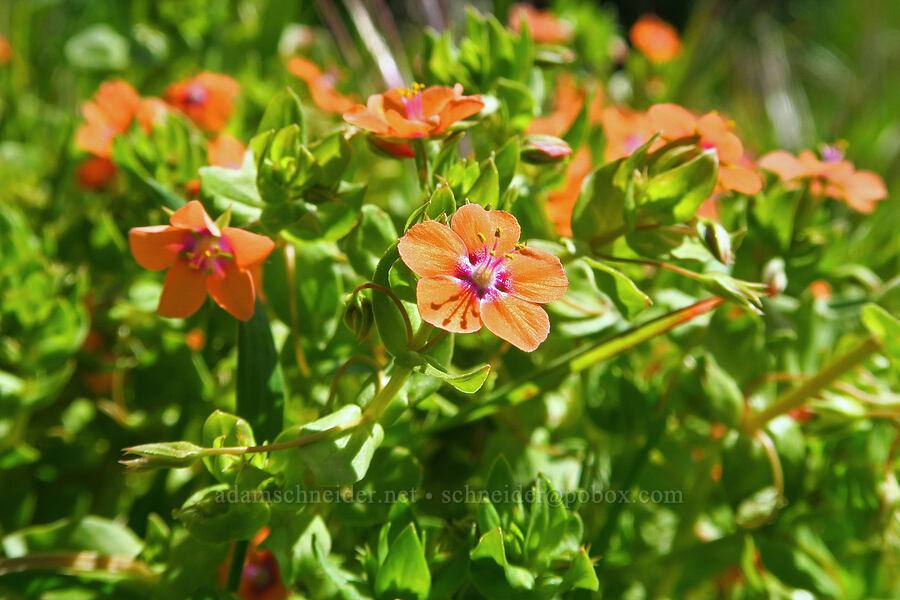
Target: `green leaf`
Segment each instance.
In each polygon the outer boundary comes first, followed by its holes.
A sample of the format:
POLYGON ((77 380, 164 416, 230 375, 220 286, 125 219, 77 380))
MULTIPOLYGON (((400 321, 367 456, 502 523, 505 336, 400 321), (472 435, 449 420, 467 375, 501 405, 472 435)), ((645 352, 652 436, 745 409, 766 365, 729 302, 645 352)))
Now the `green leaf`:
MULTIPOLYGON (((204 424, 202 432, 204 446, 212 448, 252 446, 256 444, 252 429, 247 421, 239 417, 216 409, 208 418, 204 424)), ((223 483, 234 483, 237 469, 247 460, 241 456, 204 456, 203 461, 209 472, 219 481, 223 483)), ((262 455, 252 455, 256 461, 261 461, 262 455)))
POLYGON ((470 553, 470 574, 472 582, 478 591, 488 598, 516 598, 522 596, 522 591, 534 588, 534 575, 528 570, 508 564, 504 547, 502 531, 498 528, 490 531, 483 535, 476 547, 470 553))
POLYGON ((274 97, 267 107, 257 129, 257 134, 272 130, 278 130, 291 125, 298 125, 301 143, 306 143, 306 129, 305 114, 300 99, 291 88, 287 87, 274 97))
POLYGON ((586 241, 596 237, 603 237, 624 227, 623 215, 624 207, 624 194, 613 185, 614 176, 622 163, 621 159, 606 164, 594 170, 583 182, 582 191, 573 210, 571 225, 574 237, 579 240, 586 241))
POLYGON ((384 561, 378 571, 375 581, 375 592, 377 597, 387 600, 398 598, 406 599, 427 600, 431 585, 431 577, 425 557, 424 551, 416 533, 414 525, 410 524, 398 536, 392 545, 384 561))
POLYGON ((240 170, 211 166, 199 168, 199 172, 203 193, 213 198, 216 208, 223 211, 230 207, 238 224, 245 223, 259 218, 260 210, 264 205, 257 188, 257 172, 252 154, 248 152, 245 156, 240 170))
POLYGON ((351 156, 351 148, 343 133, 339 131, 312 145, 310 150, 315 159, 314 173, 316 184, 327 187, 336 187, 350 162, 351 156))
POLYGON ((243 490, 224 484, 220 484, 199 491, 189 497, 176 513, 176 517, 183 523, 190 533, 202 541, 213 544, 219 544, 237 540, 249 539, 268 523, 270 515, 269 504, 247 497, 252 493, 248 490, 243 490))
POLYGON ((384 434, 382 427, 376 423, 360 423, 361 413, 359 406, 347 405, 335 412, 310 423, 293 427, 282 432, 276 439, 276 443, 286 442, 328 431, 333 433, 315 442, 293 449, 282 450, 271 455, 270 462, 271 468, 277 471, 283 471, 291 461, 302 460, 320 486, 353 484, 365 476, 374 453, 383 440, 384 434), (349 428, 343 433, 342 428, 349 428))
MULTIPOLYGON (((374 317, 379 334, 388 352, 395 356, 399 355, 407 351, 408 339, 407 327, 399 308, 387 294, 378 290, 373 290, 371 294, 374 317)), ((385 253, 380 260, 373 279, 374 283, 390 289, 389 274, 392 266, 399 258, 399 253, 396 242, 385 253)))
POLYGON ((490 206, 494 208, 498 207, 499 197, 499 173, 492 157, 485 162, 481 166, 480 174, 470 189, 466 192, 465 197, 468 201, 479 204, 484 207, 490 206))
POLYGON ((501 195, 508 189, 515 175, 519 159, 519 137, 512 137, 503 145, 501 149, 494 154, 494 161, 498 172, 499 180, 499 188, 501 195))
POLYGON ((710 149, 701 153, 690 161, 652 177, 645 186, 638 207, 638 219, 641 224, 653 223, 662 224, 684 223, 693 218, 703 202, 711 196, 717 180, 718 166, 718 156, 715 149, 710 149))
POLYGON ((895 370, 900 370, 900 321, 881 307, 870 302, 862 308, 861 319, 864 326, 884 344, 886 353, 889 358, 895 370))
POLYGON ((332 241, 340 239, 350 232, 357 222, 366 191, 365 184, 353 184, 342 181, 336 191, 313 188, 305 196, 309 201, 306 205, 308 212, 296 223, 287 230, 290 235, 304 241, 332 241))
POLYGON ((574 589, 581 589, 595 591, 599 590, 599 582, 592 562, 584 549, 580 549, 573 559, 560 587, 556 591, 556 593, 564 593, 574 589))
POLYGON ((251 320, 239 323, 238 338, 238 351, 236 385, 236 399, 237 413, 253 425, 253 429, 262 440, 272 440, 282 428, 282 418, 284 402, 284 391, 282 373, 267 313, 261 303, 257 298, 256 308, 251 320))
POLYGON ((64 49, 66 59, 77 68, 88 70, 123 70, 129 66, 129 54, 128 41, 107 24, 95 24, 87 27, 69 39, 66 43, 64 49))
MULTIPOLYGON (((351 265, 358 274, 369 279, 374 273, 382 254, 399 238, 391 216, 377 206, 369 204, 362 206, 359 223, 346 239, 345 252, 351 265)), ((438 190, 450 188, 445 185, 439 185, 438 190)), ((436 191, 432 198, 437 195, 436 191)))
POLYGON ((599 290, 608 296, 622 316, 627 320, 631 320, 645 309, 652 305, 652 301, 646 294, 642 292, 632 280, 619 271, 591 258, 584 259, 592 269, 594 280, 599 290))
POLYGON ((7 558, 17 558, 31 554, 37 554, 47 552, 81 551, 96 552, 105 556, 128 558, 135 558, 142 550, 145 544, 136 534, 126 527, 114 521, 91 515, 78 519, 66 519, 46 524, 31 526, 8 534, 2 540, 2 548, 7 558))
POLYGON ((438 378, 448 383, 457 389, 468 394, 474 393, 480 389, 484 383, 490 371, 490 365, 486 364, 464 373, 460 374, 453 374, 446 372, 442 366, 426 355, 426 363, 421 372, 438 378))
POLYGON ((700 382, 708 404, 709 418, 715 422, 722 423, 730 427, 738 427, 743 416, 744 406, 744 396, 740 388, 731 375, 722 369, 711 355, 707 354, 702 357, 700 365, 700 382))
POLYGON ((451 186, 446 183, 439 183, 432 194, 425 209, 425 213, 432 219, 436 219, 441 215, 452 215, 456 210, 456 204, 453 192, 451 186))
POLYGON ((754 538, 759 550, 761 559, 765 569, 777 577, 787 585, 807 590, 825 597, 835 598, 844 596, 837 582, 809 555, 802 550, 782 541, 760 536, 754 538))
POLYGON ((741 502, 735 513, 735 520, 738 526, 745 529, 752 529, 757 528, 769 522, 780 507, 782 499, 775 487, 769 486, 755 493, 741 502))
POLYGON ((528 87, 522 83, 499 77, 497 81, 496 93, 500 104, 500 108, 504 123, 511 129, 515 131, 523 131, 533 119, 536 111, 536 102, 528 87))

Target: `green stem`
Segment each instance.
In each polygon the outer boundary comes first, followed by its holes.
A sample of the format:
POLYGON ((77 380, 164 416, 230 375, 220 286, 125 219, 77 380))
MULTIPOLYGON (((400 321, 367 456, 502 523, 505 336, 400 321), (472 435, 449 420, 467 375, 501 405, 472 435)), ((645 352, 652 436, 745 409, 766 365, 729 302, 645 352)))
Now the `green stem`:
POLYGON ((683 268, 660 261, 648 259, 634 259, 622 257, 618 257, 601 254, 595 254, 596 258, 608 261, 636 264, 651 266, 667 270, 695 280, 702 278, 699 274, 683 268))
POLYGON ((772 404, 756 414, 749 415, 745 418, 742 428, 745 433, 752 435, 759 429, 776 417, 801 406, 846 372, 867 359, 873 354, 881 349, 882 345, 876 337, 869 336, 845 354, 831 361, 817 373, 798 386, 778 397, 772 404))
POLYGON ((722 298, 710 297, 631 329, 595 345, 578 348, 552 362, 545 367, 521 380, 512 382, 493 391, 484 401, 473 407, 462 410, 455 416, 430 428, 432 432, 463 425, 486 417, 498 412, 501 408, 518 404, 536 396, 541 390, 551 386, 562 378, 582 371, 630 349, 643 342, 651 339, 716 308, 724 302, 722 298))
POLYGON ((232 555, 232 559, 229 569, 226 587, 227 590, 236 593, 239 589, 243 571, 244 562, 249 544, 248 540, 240 540, 235 543, 232 555))
POLYGON ((415 162, 421 189, 426 195, 430 195, 431 191, 431 169, 424 140, 420 138, 413 141, 413 145, 415 153, 415 162))
POLYGON ((408 315, 400 299, 389 289, 382 285, 374 283, 366 283, 358 286, 350 293, 351 299, 363 289, 371 289, 379 291, 387 295, 398 308, 406 328, 408 346, 412 346, 413 335, 412 330, 412 325, 408 315))
POLYGON ((403 386, 413 371, 405 367, 400 367, 395 364, 394 369, 389 380, 369 404, 363 413, 363 420, 371 422, 378 421, 393 399, 403 386))

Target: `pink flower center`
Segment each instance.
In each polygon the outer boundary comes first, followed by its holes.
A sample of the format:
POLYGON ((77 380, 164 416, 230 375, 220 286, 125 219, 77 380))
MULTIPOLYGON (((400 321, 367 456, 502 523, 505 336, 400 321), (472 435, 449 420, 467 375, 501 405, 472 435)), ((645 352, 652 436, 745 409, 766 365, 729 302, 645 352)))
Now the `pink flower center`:
POLYGON ((467 283, 470 290, 480 299, 494 295, 498 292, 508 292, 511 287, 511 276, 506 265, 512 256, 508 254, 504 255, 498 255, 497 250, 502 232, 499 226, 494 233, 492 244, 484 234, 477 234, 483 243, 482 247, 470 252, 467 260, 462 260, 457 268, 456 277, 467 283))
POLYGON ((274 570, 267 559, 262 562, 245 564, 242 575, 245 580, 249 581, 251 586, 257 591, 262 591, 274 584, 275 580, 274 570))
POLYGON ((426 120, 423 103, 422 94, 424 90, 424 85, 419 83, 414 83, 411 89, 407 88, 400 91, 403 101, 406 113, 406 118, 410 120, 415 120, 422 121, 426 120))
POLYGON ((228 265, 228 261, 234 260, 233 250, 226 238, 213 236, 209 231, 202 231, 192 231, 182 246, 181 256, 188 261, 190 268, 204 272, 208 275, 223 275, 228 265))
POLYGON ((198 106, 205 104, 208 98, 208 91, 203 85, 197 82, 191 82, 187 87, 185 95, 185 101, 187 105, 198 106))
POLYGON ((844 157, 844 153, 839 147, 830 145, 823 145, 821 148, 821 153, 823 161, 827 163, 840 162, 844 157))

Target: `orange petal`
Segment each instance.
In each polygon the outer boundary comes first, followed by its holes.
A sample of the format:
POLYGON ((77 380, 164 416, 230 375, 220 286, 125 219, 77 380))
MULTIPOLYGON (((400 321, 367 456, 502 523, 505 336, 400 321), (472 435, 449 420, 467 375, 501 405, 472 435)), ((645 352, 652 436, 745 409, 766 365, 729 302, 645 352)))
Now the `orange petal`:
POLYGON ((399 240, 398 249, 403 262, 415 273, 421 277, 426 277, 456 274, 457 268, 460 263, 467 260, 468 251, 465 245, 458 235, 448 226, 432 221, 425 221, 410 228, 403 237, 399 240))
POLYGON ((344 113, 343 117, 346 122, 379 135, 385 135, 389 133, 390 129, 389 125, 379 116, 373 113, 362 105, 357 105, 344 113))
POLYGON ((209 275, 206 281, 209 292, 218 305, 238 319, 246 322, 253 316, 255 305, 255 297, 253 280, 250 272, 239 268, 234 264, 230 264, 225 270, 224 275, 209 275))
POLYGON ((208 149, 208 160, 211 165, 232 169, 240 169, 243 162, 243 158, 246 148, 239 140, 227 134, 222 134, 210 143, 208 149))
POLYGON ((887 190, 881 177, 874 172, 866 171, 858 171, 842 180, 847 204, 852 208, 863 213, 870 213, 875 210, 876 202, 883 199, 887 196, 887 190))
POLYGON ((805 167, 798 158, 788 152, 781 150, 776 150, 765 155, 758 160, 758 166, 774 173, 783 181, 788 181, 796 178, 805 176, 805 167))
POLYGON ((293 75, 305 81, 308 85, 313 86, 315 81, 322 76, 322 72, 316 64, 305 58, 297 56, 290 59, 287 66, 288 71, 293 75))
POLYGON ((492 300, 482 302, 482 319, 486 327, 494 334, 523 351, 530 352, 536 349, 547 337, 550 327, 549 318, 547 314, 542 308, 535 304, 508 294, 500 294, 492 300))
POLYGON ((465 333, 479 331, 482 325, 479 308, 479 304, 475 294, 469 286, 455 277, 443 276, 421 278, 417 285, 417 303, 420 314, 424 321, 447 331, 458 333, 465 333))
POLYGON ((485 105, 479 96, 469 96, 451 101, 443 110, 440 114, 440 119, 439 124, 436 130, 432 132, 434 135, 441 133, 455 123, 479 112, 485 105))
POLYGON ((77 178, 80 186, 86 189, 99 189, 105 186, 115 176, 116 168, 113 162, 107 158, 98 157, 94 156, 81 163, 77 170, 77 178))
POLYGON ((173 226, 185 229, 190 229, 196 231, 208 231, 214 236, 219 236, 220 232, 218 228, 206 212, 202 204, 196 200, 192 200, 173 213, 170 218, 170 222, 173 226))
POLYGON ((175 227, 163 225, 132 228, 129 232, 129 244, 133 255, 138 264, 147 269, 156 271, 165 269, 172 266, 182 249, 186 236, 190 236, 190 233, 175 227))
POLYGON ((275 244, 269 237, 252 233, 242 229, 231 227, 225 227, 222 231, 222 235, 230 245, 238 268, 243 269, 256 265, 265 260, 274 248, 275 244))
POLYGON ((197 311, 203 303, 207 295, 206 276, 202 271, 192 268, 186 260, 176 260, 167 274, 165 280, 157 311, 162 316, 172 318, 185 318, 197 311))
POLYGON ((763 184, 762 180, 759 174, 753 170, 735 165, 723 164, 719 166, 718 179, 719 185, 728 190, 732 190, 746 194, 755 194, 761 191, 763 184))
POLYGON ((387 122, 391 129, 390 135, 397 137, 406 138, 422 137, 430 134, 434 128, 436 123, 407 119, 400 113, 390 109, 385 111, 385 117, 387 122))
POLYGON ((453 230, 464 242, 469 252, 476 252, 485 248, 492 250, 499 256, 513 251, 520 236, 520 227, 515 217, 505 211, 495 210, 486 210, 479 204, 470 203, 463 206, 456 211, 451 220, 451 226, 453 230))
POLYGON ((662 136, 669 139, 674 139, 694 135, 697 127, 697 120, 694 115, 682 107, 674 104, 655 104, 648 109, 647 115, 655 131, 661 132, 662 136))
POLYGON ((556 300, 566 292, 568 287, 568 281, 564 270, 558 258, 550 253, 536 248, 524 247, 514 252, 507 265, 511 278, 511 288, 510 293, 524 300, 536 303, 546 303, 556 300))
POLYGON ((432 86, 421 92, 422 110, 425 115, 438 115, 445 107, 455 96, 453 88, 445 86, 432 86))

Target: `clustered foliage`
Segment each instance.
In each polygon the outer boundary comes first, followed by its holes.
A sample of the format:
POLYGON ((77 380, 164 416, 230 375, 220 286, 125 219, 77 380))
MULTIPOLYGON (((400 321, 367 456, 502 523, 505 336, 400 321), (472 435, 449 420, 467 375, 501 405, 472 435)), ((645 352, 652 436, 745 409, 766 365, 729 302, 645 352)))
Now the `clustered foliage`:
POLYGON ((0 298, 0 515, 0 594, 5 597, 322 599, 874 597, 897 591, 900 491, 896 478, 898 339, 896 208, 880 175, 851 163, 858 140, 778 147, 753 109, 771 99, 722 96, 689 80, 705 59, 702 45, 652 14, 641 17, 625 35, 613 12, 586 2, 558 1, 552 11, 501 3, 496 15, 461 6, 449 27, 396 26, 389 12, 362 4, 254 2, 103 3, 47 48, 66 57, 62 76, 43 78, 39 32, 75 10, 19 1, 0 11, 0 112, 0 298))

